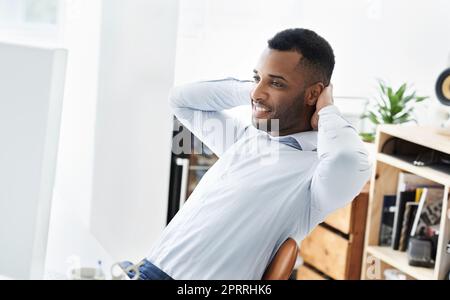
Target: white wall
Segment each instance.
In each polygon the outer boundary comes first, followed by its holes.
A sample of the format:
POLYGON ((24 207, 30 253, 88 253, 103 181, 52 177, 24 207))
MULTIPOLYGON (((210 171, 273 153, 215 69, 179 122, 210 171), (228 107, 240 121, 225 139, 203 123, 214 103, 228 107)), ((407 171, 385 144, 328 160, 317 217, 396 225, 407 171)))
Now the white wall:
POLYGON ((63 36, 61 43, 63 47, 69 50, 67 73, 61 129, 61 135, 59 148, 57 173, 55 185, 54 208, 56 213, 63 211, 70 212, 72 216, 80 221, 80 226, 89 226, 90 203, 92 194, 92 181, 94 146, 94 133, 96 114, 99 45, 101 20, 101 0, 78 0, 65 3, 64 9, 64 22, 62 26, 63 36))
POLYGON ((63 10, 60 27, 61 37, 57 42, 69 52, 68 61, 58 157, 47 254, 45 278, 55 279, 66 278, 66 272, 73 262, 74 258, 84 265, 95 266, 97 260, 101 259, 105 265, 112 263, 107 253, 89 232, 93 171, 94 147, 94 135, 96 115, 98 75, 98 65, 100 41, 101 17, 101 0, 87 0, 65 1, 60 0, 60 4, 63 10))
POLYGON ((278 31, 291 26, 300 19, 301 1, 295 0, 282 0, 278 1, 260 0, 216 0, 212 1, 204 0, 180 1, 180 10, 179 31, 177 43, 176 82, 181 83, 190 81, 233 76, 244 79, 252 78, 254 67, 262 51, 266 47, 268 38, 278 31))
POLYGON ((447 59, 450 52, 450 24, 448 16, 450 9, 450 2, 446 0, 423 1, 399 0, 392 1, 382 0, 368 0, 364 1, 352 0, 335 1, 319 0, 317 1, 303 1, 303 12, 301 21, 299 25, 312 28, 327 38, 334 47, 336 56, 336 70, 334 78, 336 90, 339 94, 354 95, 364 95, 372 92, 376 83, 374 79, 379 77, 387 80, 397 86, 404 82, 413 83, 420 94, 434 97, 434 84, 439 74, 447 65, 447 59))
POLYGON ((163 1, 131 0, 105 0, 103 4, 103 8, 99 79, 99 91, 95 137, 95 152, 91 220, 91 230, 98 240, 115 259, 141 259, 146 255, 154 241, 165 225, 168 199, 172 123, 167 101, 168 92, 173 83, 178 4, 177 0, 163 1))

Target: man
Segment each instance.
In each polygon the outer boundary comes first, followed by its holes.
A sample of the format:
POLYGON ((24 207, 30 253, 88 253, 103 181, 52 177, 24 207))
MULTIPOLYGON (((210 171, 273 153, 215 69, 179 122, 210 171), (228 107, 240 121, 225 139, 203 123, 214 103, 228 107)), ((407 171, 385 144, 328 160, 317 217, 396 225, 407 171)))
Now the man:
POLYGON ((333 103, 330 81, 334 66, 334 54, 329 44, 314 32, 306 29, 289 29, 276 34, 268 43, 254 71, 254 82, 231 79, 193 83, 174 89, 170 98, 170 104, 177 118, 220 158, 205 175, 186 203, 166 228, 140 267, 142 279, 260 279, 280 245, 289 237, 295 238, 298 243, 330 213, 350 202, 359 192, 370 176, 371 168, 366 150, 356 131, 341 115, 333 103), (252 124, 248 124, 227 114, 224 110, 244 104, 252 104, 252 124))

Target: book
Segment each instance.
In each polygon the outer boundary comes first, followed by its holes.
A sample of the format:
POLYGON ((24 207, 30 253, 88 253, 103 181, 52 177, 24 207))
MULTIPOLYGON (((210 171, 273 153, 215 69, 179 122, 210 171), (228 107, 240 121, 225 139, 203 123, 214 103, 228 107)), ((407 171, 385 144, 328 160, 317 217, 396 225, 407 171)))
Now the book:
POLYGON ((420 198, 424 188, 429 187, 440 187, 437 183, 411 173, 404 172, 400 172, 398 176, 396 199, 396 210, 394 218, 393 231, 392 243, 391 245, 394 250, 398 250, 401 232, 403 221, 404 212, 407 202, 416 202, 417 199, 420 198))
POLYGON ((385 195, 383 199, 383 203, 381 219, 380 225, 379 240, 379 246, 390 246, 392 242, 392 237, 394 218, 395 213, 396 195, 385 195))
POLYGON ((403 222, 401 230, 399 245, 399 251, 406 251, 408 245, 410 234, 419 203, 415 202, 407 202, 406 205, 405 209, 403 222))
POLYGON ((408 202, 415 202, 415 197, 416 193, 414 189, 413 191, 402 191, 399 196, 396 200, 396 206, 394 220, 393 232, 392 239, 392 243, 391 245, 394 250, 399 250, 400 237, 404 216, 406 204, 408 202))
POLYGON ((444 191, 443 187, 427 187, 429 188, 424 188, 421 197, 415 217, 411 231, 410 236, 414 236, 419 235, 426 236, 427 231, 435 227, 440 223, 441 214, 444 195, 444 191))
POLYGON ((415 202, 419 203, 420 201, 421 196, 423 191, 423 188, 416 188, 416 193, 415 202))

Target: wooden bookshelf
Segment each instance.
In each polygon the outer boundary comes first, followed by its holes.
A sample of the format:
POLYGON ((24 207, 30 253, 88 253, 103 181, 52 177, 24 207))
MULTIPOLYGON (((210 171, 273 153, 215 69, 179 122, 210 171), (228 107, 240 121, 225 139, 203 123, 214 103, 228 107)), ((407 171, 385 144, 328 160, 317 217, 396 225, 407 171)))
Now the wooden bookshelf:
POLYGON ((400 155, 393 151, 386 151, 385 145, 393 138, 397 138, 401 142, 408 142, 424 149, 435 150, 443 153, 450 154, 450 136, 444 134, 435 128, 419 126, 389 125, 383 125, 378 127, 375 144, 376 150, 376 159, 371 181, 363 256, 361 279, 384 279, 383 273, 385 269, 390 268, 396 269, 407 275, 407 279, 418 279, 422 280, 443 279, 450 268, 450 255, 446 251, 446 246, 450 238, 450 222, 448 214, 449 207, 450 179, 450 166, 436 165, 420 167, 413 164, 414 152, 407 155, 400 155), (412 173, 435 182, 443 186, 444 193, 435 266, 433 268, 415 267, 408 265, 407 253, 395 250, 386 246, 379 246, 379 235, 382 205, 384 195, 396 193, 399 173, 403 171, 412 173))
POLYGON ((404 159, 388 155, 381 153, 377 153, 377 161, 381 162, 404 171, 406 171, 431 180, 437 183, 444 185, 444 186, 450 182, 450 173, 446 173, 429 167, 421 167, 415 166, 409 162, 404 159))

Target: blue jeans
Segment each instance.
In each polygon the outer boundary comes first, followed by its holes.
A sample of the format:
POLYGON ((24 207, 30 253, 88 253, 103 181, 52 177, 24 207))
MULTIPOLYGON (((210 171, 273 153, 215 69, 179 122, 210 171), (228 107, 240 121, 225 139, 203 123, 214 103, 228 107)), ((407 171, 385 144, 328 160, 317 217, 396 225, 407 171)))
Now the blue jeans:
MULTIPOLYGON (((140 275, 139 276, 139 280, 173 280, 173 278, 172 278, 163 271, 146 259, 142 260, 142 264, 139 268, 140 275)), ((119 264, 124 269, 128 268, 129 266, 134 265, 130 262, 126 261, 119 264)), ((133 271, 128 271, 127 274, 129 278, 133 278, 135 276, 135 272, 133 271)))

